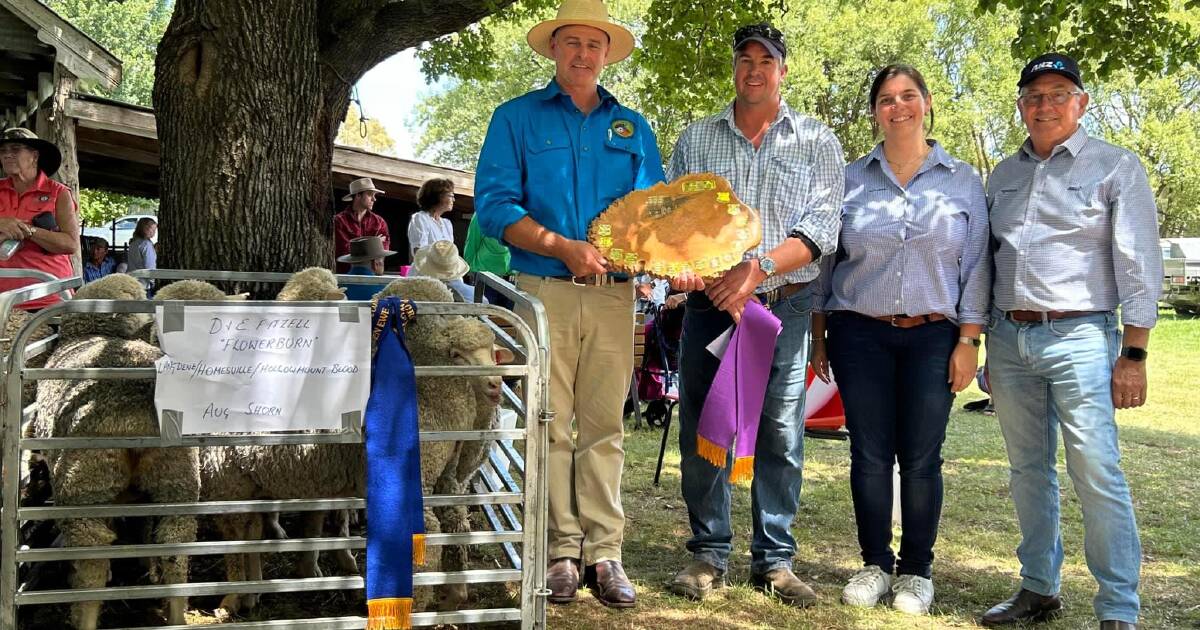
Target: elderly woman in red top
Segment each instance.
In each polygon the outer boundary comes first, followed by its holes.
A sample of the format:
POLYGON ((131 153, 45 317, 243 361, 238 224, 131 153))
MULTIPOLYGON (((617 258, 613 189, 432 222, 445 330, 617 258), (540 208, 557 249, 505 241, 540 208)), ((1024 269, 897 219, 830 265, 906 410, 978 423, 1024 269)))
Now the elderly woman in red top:
MULTIPOLYGON (((0 164, 4 177, 0 179, 0 240, 4 241, 1 251, 12 254, 0 262, 0 268, 41 270, 63 279, 74 275, 70 258, 79 248, 79 224, 75 203, 69 188, 49 177, 57 171, 61 161, 61 153, 52 143, 39 139, 34 133, 22 128, 11 128, 0 133, 0 164)), ((26 278, 0 278, 0 291, 9 290, 37 282, 26 278)), ((24 309, 38 309, 58 301, 56 295, 19 305, 24 309)))

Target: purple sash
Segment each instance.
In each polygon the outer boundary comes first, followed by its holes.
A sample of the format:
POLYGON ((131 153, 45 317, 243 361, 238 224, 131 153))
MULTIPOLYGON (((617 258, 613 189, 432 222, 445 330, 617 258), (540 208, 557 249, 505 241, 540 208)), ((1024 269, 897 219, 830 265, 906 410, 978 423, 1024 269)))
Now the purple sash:
POLYGON ((748 301, 738 324, 734 330, 706 398, 698 425, 697 446, 698 454, 718 468, 727 466, 729 449, 734 448, 735 455, 730 477, 730 483, 752 479, 756 439, 778 335, 782 329, 781 321, 757 301, 748 301))

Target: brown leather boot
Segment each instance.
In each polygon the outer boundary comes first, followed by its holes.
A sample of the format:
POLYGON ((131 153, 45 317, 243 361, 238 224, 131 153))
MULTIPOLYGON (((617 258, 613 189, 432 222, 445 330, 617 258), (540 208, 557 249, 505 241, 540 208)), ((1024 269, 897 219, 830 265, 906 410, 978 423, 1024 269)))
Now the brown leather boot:
POLYGON ((576 599, 577 591, 580 582, 580 576, 579 571, 580 563, 579 559, 563 557, 552 560, 548 566, 546 576, 546 586, 551 592, 547 599, 550 603, 559 604, 573 603, 576 599))
POLYGON ((686 567, 678 572, 667 585, 670 592, 695 600, 703 600, 712 590, 725 587, 725 572, 705 562, 693 559, 686 567))
POLYGON ((1062 612, 1062 603, 1057 595, 1043 595, 1021 588, 1014 596, 988 610, 981 618, 982 625, 986 627, 993 627, 1014 624, 1024 621, 1044 622, 1059 616, 1062 612))
POLYGON ((605 606, 622 609, 635 607, 635 591, 627 577, 620 562, 611 560, 605 560, 587 567, 585 573, 585 582, 595 597, 605 606))
POLYGON ((813 589, 797 577, 790 568, 782 567, 769 571, 765 574, 752 575, 752 583, 755 589, 778 598, 785 603, 802 608, 816 603, 817 596, 813 589))

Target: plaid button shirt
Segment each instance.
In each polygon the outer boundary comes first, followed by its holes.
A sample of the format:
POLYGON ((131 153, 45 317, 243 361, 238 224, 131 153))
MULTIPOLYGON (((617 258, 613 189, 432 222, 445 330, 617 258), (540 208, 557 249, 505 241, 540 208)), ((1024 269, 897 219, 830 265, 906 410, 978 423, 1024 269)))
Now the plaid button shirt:
MULTIPOLYGON (((763 229, 762 243, 745 254, 746 259, 765 255, 784 241, 792 231, 799 231, 819 248, 814 257, 834 252, 837 246, 844 186, 844 160, 840 143, 828 127, 812 118, 795 112, 781 100, 779 113, 768 129, 757 150, 735 125, 733 103, 721 113, 698 121, 686 128, 676 143, 668 170, 668 181, 686 174, 711 172, 728 180, 739 199, 760 212, 763 229)), ((788 273, 771 276, 760 285, 759 293, 791 283, 811 281, 819 275, 818 264, 814 263, 788 273)))

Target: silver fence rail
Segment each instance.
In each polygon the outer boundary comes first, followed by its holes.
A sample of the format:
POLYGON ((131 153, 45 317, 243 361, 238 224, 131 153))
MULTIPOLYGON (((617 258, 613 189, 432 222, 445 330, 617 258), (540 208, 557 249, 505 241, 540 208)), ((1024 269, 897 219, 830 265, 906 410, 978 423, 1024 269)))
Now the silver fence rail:
MULTIPOLYGON (((519 607, 413 613, 413 626, 518 622, 523 630, 545 629, 546 480, 544 474, 547 447, 545 425, 553 416, 549 410, 547 324, 542 303, 491 274, 479 274, 476 303, 417 303, 418 316, 444 314, 480 317, 498 333, 497 340, 516 354, 513 364, 496 366, 416 366, 416 377, 491 375, 520 378, 520 394, 505 388, 504 397, 524 422, 520 428, 470 431, 421 431, 420 441, 524 440, 524 458, 510 445, 500 447, 504 458, 520 464, 521 484, 512 477, 493 452, 474 494, 426 496, 425 506, 481 506, 494 526, 502 513, 506 522, 495 530, 427 535, 428 546, 502 544, 513 568, 415 573, 414 586, 520 582, 519 607), (478 302, 485 284, 514 302, 514 308, 533 315, 530 323, 506 309, 478 302), (495 321, 508 322, 502 330, 495 321)), ((241 553, 306 551, 365 548, 365 538, 353 536, 272 540, 204 541, 173 544, 127 544, 91 547, 28 549, 19 544, 19 529, 24 522, 88 517, 198 515, 360 509, 366 506, 362 498, 340 498, 20 507, 21 477, 12 465, 4 467, 0 524, 0 630, 16 630, 21 606, 76 602, 254 593, 283 593, 363 589, 362 576, 254 580, 82 589, 26 590, 18 580, 20 564, 89 559, 145 558, 172 555, 200 556, 241 553)), ((362 432, 178 436, 167 445, 157 436, 23 438, 20 404, 3 407, 3 462, 18 462, 25 452, 39 450, 199 446, 361 443, 362 432)), ((155 368, 104 368, 48 369, 25 366, 30 338, 38 326, 67 313, 154 313, 156 301, 79 300, 60 303, 34 314, 13 340, 6 366, 7 400, 19 400, 24 382, 48 379, 155 379, 155 368)), ((131 275, 158 280, 190 279, 254 283, 284 283, 292 274, 206 271, 144 270, 131 275)), ((221 628, 365 628, 365 616, 345 616, 221 624, 221 628)), ((367 302, 284 302, 263 301, 244 304, 305 309, 367 302)), ((49 282, 14 298, 30 299, 69 287, 70 281, 49 282)), ((384 284, 395 278, 341 275, 337 279, 344 284, 384 284)), ((209 306, 229 303, 196 301, 189 305, 209 306)), ((0 308, 7 306, 6 297, 0 297, 0 308)))

